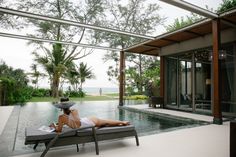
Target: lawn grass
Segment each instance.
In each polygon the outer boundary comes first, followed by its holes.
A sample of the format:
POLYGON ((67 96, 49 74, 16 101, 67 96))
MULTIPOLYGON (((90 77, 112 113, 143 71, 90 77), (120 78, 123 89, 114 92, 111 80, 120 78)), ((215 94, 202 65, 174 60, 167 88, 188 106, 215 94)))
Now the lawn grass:
POLYGON ((108 94, 103 94, 107 96, 118 97, 119 95, 119 93, 110 93, 108 94))
MULTIPOLYGON (((119 96, 119 93, 111 93, 109 94, 105 94, 101 96, 97 95, 87 95, 83 98, 70 97, 70 101, 100 101, 113 100, 117 100, 119 96)), ((61 100, 55 98, 49 97, 34 97, 28 102, 57 102, 61 100)), ((134 100, 143 100, 147 99, 147 97, 143 95, 133 95, 135 96, 131 96, 125 97, 125 99, 134 100)))
POLYGON ((29 102, 57 102, 59 99, 54 98, 50 97, 31 97, 33 98, 28 101, 29 102))
MULTIPOLYGON (((78 98, 70 97, 70 101, 96 101, 111 100, 115 100, 116 98, 112 95, 105 95, 99 96, 87 95, 83 98, 78 98)), ((60 100, 55 98, 49 97, 34 97, 30 100, 28 101, 31 102, 55 102, 60 100)), ((115 96, 117 96, 116 94, 115 96)))
POLYGON ((70 98, 70 100, 75 101, 95 101, 110 100, 114 100, 115 98, 107 96, 94 96, 88 95, 83 98, 70 98))

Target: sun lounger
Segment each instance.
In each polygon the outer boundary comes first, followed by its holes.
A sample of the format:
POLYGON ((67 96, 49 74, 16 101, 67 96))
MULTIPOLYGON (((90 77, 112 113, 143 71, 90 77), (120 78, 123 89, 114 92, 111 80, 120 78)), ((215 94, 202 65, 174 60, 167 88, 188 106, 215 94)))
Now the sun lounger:
POLYGON ((137 133, 134 126, 132 125, 129 125, 125 126, 119 126, 109 127, 105 127, 97 128, 96 131, 96 139, 99 141, 115 139, 117 139, 121 138, 134 136, 136 141, 136 145, 139 146, 139 142, 138 138, 137 133))
POLYGON ((129 125, 127 126, 105 127, 99 128, 91 127, 87 127, 75 129, 71 129, 69 128, 63 129, 62 133, 58 134, 54 132, 50 133, 43 131, 37 130, 39 129, 35 127, 31 128, 26 128, 25 133, 26 138, 25 139, 25 145, 32 144, 34 144, 34 149, 36 149, 37 145, 40 143, 44 143, 46 147, 46 148, 41 155, 41 157, 44 157, 50 148, 60 146, 73 145, 74 143, 77 147, 77 152, 79 151, 78 144, 82 144, 92 142, 94 142, 97 156, 99 154, 98 141, 108 140, 126 137, 133 136, 135 136, 137 147, 139 144, 138 137, 134 126, 133 125, 129 125))
POLYGON ((51 133, 39 130, 38 131, 38 127, 26 128, 25 133, 26 138, 25 139, 25 145, 32 144, 34 144, 34 147, 32 148, 36 149, 37 145, 40 143, 44 143, 46 147, 46 148, 41 155, 41 157, 44 157, 50 148, 60 146, 73 145, 74 143, 77 147, 77 151, 79 151, 78 146, 78 144, 92 142, 96 143, 95 144, 96 153, 98 154, 98 147, 95 130, 95 127, 91 126, 92 127, 85 127, 76 129, 64 128, 63 129, 62 133, 57 134, 56 132, 51 132, 51 133))

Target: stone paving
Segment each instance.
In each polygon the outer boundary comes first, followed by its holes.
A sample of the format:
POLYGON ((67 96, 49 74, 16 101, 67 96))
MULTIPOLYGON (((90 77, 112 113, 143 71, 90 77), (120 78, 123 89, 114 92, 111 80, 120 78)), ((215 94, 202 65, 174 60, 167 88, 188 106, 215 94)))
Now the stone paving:
POLYGON ((125 108, 130 109, 134 109, 138 111, 143 111, 149 113, 153 113, 151 112, 164 115, 167 115, 179 117, 192 119, 196 120, 203 121, 211 123, 213 121, 213 117, 211 116, 203 115, 192 113, 177 111, 165 109, 157 108, 152 108, 147 105, 148 104, 145 104, 141 105, 133 105, 125 106, 125 108))
POLYGON ((1 135, 8 119, 11 114, 12 111, 14 107, 12 106, 1 106, 0 109, 0 135, 1 135))

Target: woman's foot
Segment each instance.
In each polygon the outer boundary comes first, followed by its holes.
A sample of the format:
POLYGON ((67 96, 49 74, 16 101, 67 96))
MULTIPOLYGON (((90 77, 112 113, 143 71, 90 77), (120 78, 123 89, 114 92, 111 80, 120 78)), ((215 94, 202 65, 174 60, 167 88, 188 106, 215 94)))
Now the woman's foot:
POLYGON ((130 125, 130 122, 128 121, 123 121, 122 124, 123 126, 130 125))

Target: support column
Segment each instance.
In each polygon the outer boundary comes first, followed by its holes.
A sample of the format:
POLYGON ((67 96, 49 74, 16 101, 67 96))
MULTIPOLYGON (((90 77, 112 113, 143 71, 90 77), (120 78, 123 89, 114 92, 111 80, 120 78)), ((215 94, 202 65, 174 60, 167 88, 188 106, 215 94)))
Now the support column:
POLYGON ((163 97, 164 97, 164 58, 162 55, 160 58, 160 96, 163 97))
POLYGON ((192 62, 191 77, 191 82, 192 96, 192 111, 195 112, 196 110, 195 98, 196 90, 196 79, 195 81, 196 77, 196 72, 195 74, 196 68, 195 57, 195 53, 193 53, 192 56, 192 62))
POLYGON ((160 97, 162 97, 163 99, 163 107, 164 109, 164 94, 165 90, 164 89, 165 85, 164 78, 164 62, 165 64, 164 59, 165 59, 162 55, 160 58, 160 97))
POLYGON ((213 118, 214 116, 213 123, 216 124, 222 124, 222 114, 220 100, 220 86, 219 82, 220 78, 219 71, 220 73, 219 53, 220 43, 220 19, 214 19, 213 21, 212 19, 212 24, 213 50, 212 58, 213 74, 213 88, 212 92, 213 114, 213 118))
MULTIPOLYGON (((232 93, 233 98, 231 100, 235 103, 236 103, 236 83, 234 80, 233 87, 233 95, 232 93)), ((236 113, 236 105, 234 104, 231 104, 230 106, 230 110, 234 113, 236 113)), ((236 42, 234 42, 233 51, 234 52, 233 55, 236 55, 236 42)), ((233 60, 234 64, 233 62, 234 66, 234 67, 236 67, 236 60, 235 56, 233 60)), ((236 78, 236 68, 235 68, 234 69, 234 78, 236 78)))
POLYGON ((119 106, 123 106, 123 99, 125 88, 125 78, 124 80, 125 76, 125 58, 124 51, 120 51, 120 69, 119 73, 120 71, 119 82, 119 106))
POLYGON ((0 106, 4 105, 3 104, 3 94, 1 93, 3 93, 2 80, 0 78, 0 106))

